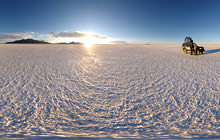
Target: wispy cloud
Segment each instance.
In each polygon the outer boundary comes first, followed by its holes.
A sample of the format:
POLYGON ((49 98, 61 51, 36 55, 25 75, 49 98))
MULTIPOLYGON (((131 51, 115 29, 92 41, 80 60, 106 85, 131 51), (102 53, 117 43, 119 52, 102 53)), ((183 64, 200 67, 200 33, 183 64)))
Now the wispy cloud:
POLYGON ((0 33, 0 43, 2 43, 16 40, 23 39, 31 38, 40 40, 44 40, 52 43, 65 42, 70 42, 74 41, 75 42, 88 43, 88 42, 92 44, 127 44, 127 42, 125 41, 114 39, 110 37, 96 33, 90 33, 78 31, 65 31, 61 32, 53 32, 46 34, 42 34, 33 32, 19 33, 0 33))
POLYGON ((69 32, 65 31, 63 32, 55 32, 57 33, 51 32, 50 34, 55 37, 69 38, 70 37, 83 37, 87 35, 85 33, 77 32, 69 32))
POLYGON ((108 43, 115 44, 127 44, 127 42, 126 41, 118 40, 114 40, 116 41, 111 41, 108 43))
POLYGON ((93 37, 103 39, 110 39, 110 38, 102 35, 96 34, 89 34, 93 37))
POLYGON ((96 38, 103 39, 108 39, 108 37, 98 34, 93 33, 89 33, 77 31, 72 32, 66 31, 62 32, 58 32, 54 33, 54 32, 49 33, 55 37, 69 38, 73 37, 71 38, 79 38, 89 36, 96 38))
POLYGON ((29 33, 4 33, 0 34, 0 40, 7 40, 22 39, 29 38, 33 37, 33 34, 35 33, 31 32, 29 33))

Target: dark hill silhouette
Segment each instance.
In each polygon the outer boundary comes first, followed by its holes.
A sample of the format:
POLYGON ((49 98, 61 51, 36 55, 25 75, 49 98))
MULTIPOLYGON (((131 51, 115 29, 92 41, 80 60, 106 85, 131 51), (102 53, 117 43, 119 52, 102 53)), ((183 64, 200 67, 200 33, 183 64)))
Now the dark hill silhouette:
POLYGON ((64 42, 60 42, 58 43, 54 43, 57 44, 83 44, 79 42, 70 42, 68 43, 64 42))
POLYGON ((77 42, 71 41, 73 42, 68 43, 71 44, 81 44, 83 43, 77 42))
POLYGON ((6 42, 6 44, 49 44, 51 43, 40 40, 28 39, 27 39, 24 39, 20 40, 16 40, 12 42, 6 42))

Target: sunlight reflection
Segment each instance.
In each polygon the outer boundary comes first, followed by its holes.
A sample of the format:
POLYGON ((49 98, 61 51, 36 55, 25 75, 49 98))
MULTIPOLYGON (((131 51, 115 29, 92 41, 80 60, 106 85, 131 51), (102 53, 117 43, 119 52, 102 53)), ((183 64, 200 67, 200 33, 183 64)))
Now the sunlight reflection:
POLYGON ((88 35, 85 37, 84 36, 84 40, 83 43, 84 41, 84 46, 88 48, 91 48, 92 46, 95 42, 96 41, 95 38, 92 37, 88 35))
POLYGON ((88 48, 90 48, 94 45, 91 43, 84 43, 84 46, 88 48))

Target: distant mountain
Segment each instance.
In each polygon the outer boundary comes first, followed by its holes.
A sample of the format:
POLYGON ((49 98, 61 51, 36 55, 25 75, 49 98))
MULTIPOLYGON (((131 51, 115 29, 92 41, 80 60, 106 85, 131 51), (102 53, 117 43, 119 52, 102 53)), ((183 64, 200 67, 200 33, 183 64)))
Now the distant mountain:
POLYGON ((69 42, 71 43, 67 43, 70 44, 83 44, 79 42, 69 42))
POLYGON ((71 42, 67 43, 63 42, 58 42, 60 43, 54 43, 57 44, 83 44, 79 42, 71 42))
POLYGON ((51 43, 40 40, 28 39, 27 39, 21 39, 23 40, 18 40, 11 42, 6 42, 6 44, 49 44, 51 43))

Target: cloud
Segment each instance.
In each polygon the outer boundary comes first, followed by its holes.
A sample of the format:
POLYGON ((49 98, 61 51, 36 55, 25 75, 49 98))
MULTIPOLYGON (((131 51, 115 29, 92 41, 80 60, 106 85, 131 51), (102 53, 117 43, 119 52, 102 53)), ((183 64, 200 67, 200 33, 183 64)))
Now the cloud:
POLYGON ((4 33, 0 34, 0 40, 9 40, 20 39, 31 38, 32 37, 34 33, 32 32, 28 33, 4 33))
POLYGON ((109 37, 104 36, 96 34, 91 34, 92 37, 103 39, 109 39, 109 37))
POLYGON ((112 44, 127 44, 127 42, 126 41, 118 40, 116 40, 114 41, 109 42, 112 44))
POLYGON ((53 32, 46 34, 42 34, 33 32, 19 33, 0 33, 0 43, 12 41, 16 40, 23 39, 31 38, 39 40, 44 40, 52 43, 63 42, 75 42, 88 43, 88 42, 92 44, 127 44, 127 42, 126 41, 118 40, 99 34, 95 33, 91 33, 76 31, 65 31, 61 32, 53 32))
POLYGON ((51 32, 50 34, 54 36, 55 37, 61 37, 65 38, 74 37, 83 37, 87 35, 85 33, 77 32, 68 32, 64 31, 66 32, 56 32, 58 33, 51 32))
POLYGON ((108 39, 108 37, 101 35, 93 33, 88 33, 76 31, 74 32, 65 31, 63 32, 55 32, 57 33, 52 32, 49 34, 54 35, 52 36, 59 38, 57 37, 66 38, 79 38, 87 36, 90 36, 95 38, 104 39, 108 39))

